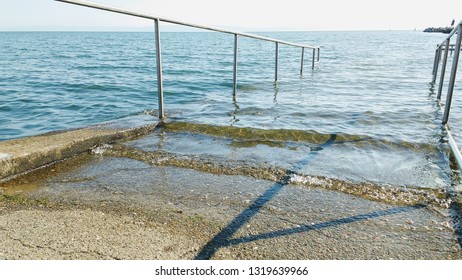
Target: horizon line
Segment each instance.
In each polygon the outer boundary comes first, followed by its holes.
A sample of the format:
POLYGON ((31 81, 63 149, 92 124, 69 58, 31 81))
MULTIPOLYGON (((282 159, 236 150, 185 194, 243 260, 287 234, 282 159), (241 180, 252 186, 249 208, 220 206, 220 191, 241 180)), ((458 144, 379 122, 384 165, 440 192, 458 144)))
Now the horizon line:
MULTIPOLYGON (((145 33, 154 32, 154 27, 87 27, 66 27, 60 28, 56 26, 51 26, 48 28, 28 28, 24 27, 10 28, 0 28, 0 32, 134 32, 145 33)), ((244 28, 239 30, 246 32, 344 32, 389 31, 423 31, 424 29, 413 28, 409 29, 337 29, 304 29, 282 28, 265 28, 244 28)), ((196 29, 194 28, 189 28, 170 26, 170 28, 164 28, 161 33, 167 32, 174 33, 216 33, 213 31, 196 29)))

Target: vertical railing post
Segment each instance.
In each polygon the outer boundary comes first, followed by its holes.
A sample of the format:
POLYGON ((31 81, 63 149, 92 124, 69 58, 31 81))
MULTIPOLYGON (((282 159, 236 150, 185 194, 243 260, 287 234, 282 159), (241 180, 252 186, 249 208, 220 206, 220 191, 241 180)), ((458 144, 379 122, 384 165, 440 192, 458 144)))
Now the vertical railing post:
POLYGON ((445 51, 442 66, 440 77, 440 81, 438 87, 437 101, 441 100, 442 91, 444 83, 445 74, 448 57, 449 50, 450 38, 447 38, 447 39, 444 45, 445 45, 445 51))
MULTIPOLYGON (((439 61, 438 61, 439 45, 438 45, 436 50, 435 51, 434 65, 433 66, 432 74, 435 76, 436 68, 437 70, 437 65, 439 61)), ((434 77, 433 81, 434 83, 436 79, 434 77)))
MULTIPOLYGON (((452 66, 451 74, 448 87, 448 91, 447 95, 446 100, 445 110, 443 118, 443 125, 447 124, 449 117, 450 110, 455 83, 456 76, 457 72, 458 64, 460 53, 462 37, 462 24, 458 25, 457 37, 455 45, 453 61, 452 66)), ((448 46, 449 48, 449 43, 448 46)))
POLYGON ((317 62, 319 62, 320 58, 320 48, 317 48, 317 62))
POLYGON ((164 117, 164 108, 163 87, 162 66, 161 45, 160 38, 160 34, 159 19, 154 19, 155 26, 156 46, 156 50, 157 72, 158 93, 158 97, 159 119, 163 119, 164 117))
POLYGON ((315 68, 315 62, 316 54, 316 50, 317 49, 313 48, 312 67, 313 71, 315 68))
POLYGON ((304 61, 304 55, 305 49, 306 48, 302 47, 301 62, 300 74, 301 76, 303 75, 304 61))
POLYGON ((238 56, 238 34, 234 34, 234 55, 233 74, 233 96, 236 97, 237 89, 237 74, 238 56))
POLYGON ((436 52, 435 63, 434 67, 433 78, 432 82, 435 83, 437 77, 439 65, 440 61, 441 61, 442 45, 438 45, 437 51, 436 52))
POLYGON ((278 69, 279 53, 279 44, 278 42, 274 43, 276 44, 275 53, 275 82, 279 81, 278 80, 278 69))

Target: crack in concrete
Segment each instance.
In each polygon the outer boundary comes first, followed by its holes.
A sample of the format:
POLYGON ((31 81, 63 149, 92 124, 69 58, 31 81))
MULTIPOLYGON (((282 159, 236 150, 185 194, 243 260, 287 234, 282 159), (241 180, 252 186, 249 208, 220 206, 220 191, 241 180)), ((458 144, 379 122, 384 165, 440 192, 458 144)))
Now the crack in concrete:
POLYGON ((46 246, 35 244, 31 244, 22 240, 21 238, 17 238, 10 236, 12 235, 7 234, 6 236, 12 240, 17 242, 19 243, 24 247, 32 249, 47 249, 54 252, 59 256, 68 255, 66 256, 71 256, 81 254, 85 255, 92 254, 96 255, 104 259, 121 260, 121 258, 113 256, 114 255, 107 255, 101 252, 93 250, 84 250, 66 251, 60 250, 51 246, 46 246))

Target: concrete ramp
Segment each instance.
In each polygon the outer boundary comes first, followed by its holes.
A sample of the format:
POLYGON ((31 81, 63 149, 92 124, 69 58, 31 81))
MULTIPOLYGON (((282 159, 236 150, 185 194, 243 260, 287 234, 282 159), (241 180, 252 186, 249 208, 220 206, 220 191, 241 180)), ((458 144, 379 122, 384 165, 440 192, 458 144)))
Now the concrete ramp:
POLYGON ((13 176, 25 173, 38 168, 87 152, 97 145, 135 138, 146 134, 156 127, 158 119, 148 115, 131 117, 86 128, 67 131, 55 132, 42 135, 7 141, 0 142, 0 181, 4 181, 13 176))

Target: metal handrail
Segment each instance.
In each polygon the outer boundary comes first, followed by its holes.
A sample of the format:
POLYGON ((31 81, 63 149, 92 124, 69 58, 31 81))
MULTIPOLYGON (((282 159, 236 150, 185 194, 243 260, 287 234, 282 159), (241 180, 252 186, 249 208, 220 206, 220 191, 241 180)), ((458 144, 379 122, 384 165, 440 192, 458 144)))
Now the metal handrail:
POLYGON ((432 82, 435 83, 438 75, 438 69, 441 57, 443 60, 438 87, 437 102, 440 102, 443 88, 447 62, 448 60, 448 54, 451 50, 451 38, 457 33, 456 43, 454 45, 452 66, 449 80, 448 87, 444 109, 444 113, 442 122, 448 135, 448 142, 453 154, 460 169, 462 172, 462 155, 450 131, 448 123, 454 90, 457 71, 461 48, 462 38, 462 20, 457 25, 444 41, 438 46, 435 52, 435 56, 433 70, 433 78, 432 82))
POLYGON ((300 74, 303 74, 304 55, 305 49, 312 49, 313 51, 312 69, 314 69, 316 62, 319 62, 320 58, 320 47, 316 46, 306 45, 289 42, 268 37, 241 32, 232 30, 197 24, 163 17, 150 15, 146 14, 114 7, 86 1, 72 0, 54 0, 56 1, 107 11, 142 18, 154 20, 155 24, 156 41, 157 63, 158 90, 159 100, 159 118, 164 119, 163 96, 162 71, 162 62, 160 40, 159 22, 164 22, 216 32, 225 33, 234 35, 234 58, 233 81, 233 93, 236 97, 237 88, 238 38, 239 36, 276 43, 275 66, 275 80, 277 83, 278 77, 279 44, 302 48, 302 57, 300 74))

